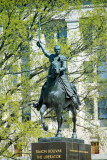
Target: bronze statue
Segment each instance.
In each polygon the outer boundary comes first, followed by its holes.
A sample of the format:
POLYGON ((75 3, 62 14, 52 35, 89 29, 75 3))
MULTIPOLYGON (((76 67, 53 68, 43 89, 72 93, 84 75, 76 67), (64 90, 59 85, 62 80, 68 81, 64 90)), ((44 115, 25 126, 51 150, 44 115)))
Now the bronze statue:
POLYGON ((74 123, 73 129, 73 133, 72 138, 77 138, 76 133, 76 109, 79 109, 80 102, 78 97, 76 88, 72 82, 71 84, 68 80, 67 69, 67 57, 62 55, 60 55, 61 47, 58 45, 57 44, 54 48, 55 54, 52 54, 48 53, 42 45, 40 41, 38 41, 37 44, 37 46, 41 48, 44 54, 48 59, 49 57, 50 65, 47 80, 43 86, 41 91, 41 95, 38 103, 32 105, 39 110, 40 110, 41 117, 41 121, 43 125, 44 130, 47 130, 48 128, 44 121, 44 116, 43 118, 44 113, 48 108, 52 108, 53 107, 55 109, 58 123, 58 128, 56 136, 59 137, 61 137, 62 116, 62 111, 65 110, 71 110, 73 114, 73 125, 74 123))

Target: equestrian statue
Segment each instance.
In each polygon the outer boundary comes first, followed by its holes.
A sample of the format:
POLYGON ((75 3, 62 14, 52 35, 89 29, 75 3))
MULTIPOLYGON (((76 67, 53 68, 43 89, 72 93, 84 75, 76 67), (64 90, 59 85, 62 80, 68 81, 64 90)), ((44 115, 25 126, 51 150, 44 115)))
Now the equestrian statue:
POLYGON ((67 59, 69 59, 65 56, 60 54, 61 50, 61 47, 58 45, 55 46, 54 49, 55 54, 51 54, 47 52, 40 41, 38 41, 37 44, 38 47, 41 48, 41 49, 45 56, 49 59, 50 65, 46 82, 44 84, 41 90, 41 94, 38 103, 34 103, 33 106, 34 107, 39 111, 40 111, 41 118, 41 122, 44 130, 48 130, 48 125, 46 125, 44 119, 44 115, 45 111, 49 108, 53 108, 56 114, 58 126, 56 137, 62 137, 61 131, 63 119, 62 114, 64 110, 69 111, 71 110, 72 111, 73 131, 72 138, 77 138, 76 129, 76 119, 77 111, 79 108, 80 103, 76 88, 74 84, 69 82, 67 72, 67 59))

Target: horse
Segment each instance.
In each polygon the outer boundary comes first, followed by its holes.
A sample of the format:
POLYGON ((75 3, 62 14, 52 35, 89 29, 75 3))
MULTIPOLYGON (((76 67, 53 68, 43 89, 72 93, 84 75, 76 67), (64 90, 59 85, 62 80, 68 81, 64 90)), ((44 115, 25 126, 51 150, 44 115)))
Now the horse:
POLYGON ((52 73, 52 75, 47 78, 46 86, 44 87, 43 94, 43 101, 40 110, 41 122, 44 130, 46 131, 48 130, 48 126, 45 122, 44 119, 44 115, 45 111, 49 108, 53 108, 56 114, 58 127, 57 130, 56 136, 54 137, 62 137, 61 131, 62 129, 62 125, 63 119, 62 114, 64 110, 69 111, 70 111, 71 109, 72 113, 73 131, 72 138, 77 138, 76 129, 76 115, 77 117, 76 105, 79 105, 79 99, 78 97, 76 88, 72 82, 71 85, 71 86, 75 95, 76 100, 77 98, 78 104, 75 105, 72 98, 66 98, 66 95, 64 87, 62 82, 60 69, 60 65, 58 65, 58 63, 53 61, 51 65, 52 73))

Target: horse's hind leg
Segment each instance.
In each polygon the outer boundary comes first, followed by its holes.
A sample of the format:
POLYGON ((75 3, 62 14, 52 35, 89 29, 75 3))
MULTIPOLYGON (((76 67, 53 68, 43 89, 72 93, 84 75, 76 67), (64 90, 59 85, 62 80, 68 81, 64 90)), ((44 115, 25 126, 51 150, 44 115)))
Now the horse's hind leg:
POLYGON ((56 137, 62 137, 61 131, 62 125, 62 113, 61 109, 57 109, 56 114, 57 116, 58 128, 57 132, 56 137))
POLYGON ((44 113, 47 109, 46 105, 44 104, 43 104, 40 110, 41 120, 42 126, 43 124, 43 128, 46 132, 48 129, 48 125, 45 124, 44 117, 44 113))
POLYGON ((77 138, 76 129, 76 118, 77 112, 76 114, 76 109, 77 108, 73 107, 72 111, 73 119, 72 117, 73 123, 73 131, 72 138, 75 139, 77 138))

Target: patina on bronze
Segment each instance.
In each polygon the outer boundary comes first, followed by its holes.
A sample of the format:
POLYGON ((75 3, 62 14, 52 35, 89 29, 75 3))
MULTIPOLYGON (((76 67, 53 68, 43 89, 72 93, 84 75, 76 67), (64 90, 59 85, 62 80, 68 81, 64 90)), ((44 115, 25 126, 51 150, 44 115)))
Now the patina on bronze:
POLYGON ((72 117, 73 123, 73 131, 72 138, 77 138, 76 131, 76 114, 77 116, 76 110, 79 109, 80 102, 78 97, 76 88, 72 82, 71 84, 68 80, 67 69, 67 57, 62 55, 60 55, 61 47, 58 45, 55 46, 54 49, 55 54, 51 54, 47 52, 40 41, 38 41, 37 44, 38 47, 41 48, 45 56, 49 59, 50 63, 50 65, 47 80, 43 86, 41 91, 41 95, 38 103, 37 104, 33 104, 33 107, 37 108, 37 110, 40 110, 41 120, 44 130, 48 130, 48 126, 45 124, 44 117, 44 112, 49 108, 54 108, 54 109, 56 113, 58 125, 58 129, 57 132, 56 137, 60 137, 62 136, 61 132, 62 122, 63 120, 62 115, 62 111, 65 110, 71 110, 73 115, 73 119, 72 117))

